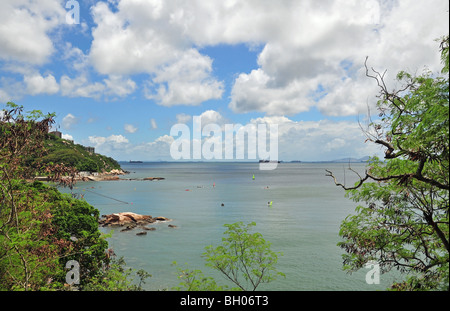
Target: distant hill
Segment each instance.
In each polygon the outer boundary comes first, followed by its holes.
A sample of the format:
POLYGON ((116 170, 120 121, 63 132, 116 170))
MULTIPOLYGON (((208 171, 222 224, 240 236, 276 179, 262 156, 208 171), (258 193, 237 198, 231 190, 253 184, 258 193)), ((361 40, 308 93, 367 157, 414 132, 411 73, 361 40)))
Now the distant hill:
POLYGON ((290 163, 303 163, 301 162, 310 163, 363 163, 367 162, 370 158, 369 156, 364 156, 366 157, 358 158, 350 158, 352 157, 347 158, 343 158, 334 160, 322 161, 302 161, 298 160, 290 161, 290 163))
POLYGON ((109 157, 89 151, 93 151, 79 144, 75 144, 71 141, 59 138, 49 133, 45 142, 45 146, 49 153, 41 159, 45 163, 62 163, 68 166, 75 167, 78 171, 101 172, 108 172, 114 169, 121 169, 119 163, 115 160, 109 157))
POLYGON ((357 163, 366 162, 368 161, 370 157, 368 156, 363 157, 358 159, 356 158, 344 158, 331 161, 329 162, 340 163, 357 163))

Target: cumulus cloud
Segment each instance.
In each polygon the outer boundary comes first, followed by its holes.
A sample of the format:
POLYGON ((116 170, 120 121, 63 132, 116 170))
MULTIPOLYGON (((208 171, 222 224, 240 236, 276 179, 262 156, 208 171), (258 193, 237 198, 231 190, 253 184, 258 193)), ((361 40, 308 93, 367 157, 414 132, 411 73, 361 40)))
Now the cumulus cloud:
POLYGON ((24 77, 24 81, 26 86, 27 93, 31 95, 44 94, 56 94, 59 90, 59 86, 54 76, 49 73, 45 78, 39 74, 35 74, 33 75, 24 77))
POLYGON ((127 138, 122 135, 111 135, 107 137, 95 136, 89 136, 89 141, 95 145, 96 146, 100 146, 106 143, 122 144, 127 143, 129 142, 127 138))
POLYGON ((225 123, 226 122, 226 118, 222 116, 219 112, 212 110, 208 110, 199 115, 201 116, 200 117, 202 125, 213 123, 221 125, 225 123))
POLYGON ((61 93, 63 96, 74 97, 86 97, 99 98, 105 89, 104 84, 97 82, 91 83, 85 75, 82 75, 75 78, 71 78, 67 75, 63 75, 60 80, 61 93))
POLYGON ((125 0, 118 3, 118 9, 115 13, 103 2, 96 4, 92 11, 97 26, 93 31, 93 41, 89 56, 93 65, 100 73, 114 75, 146 73, 151 76, 145 86, 145 96, 163 106, 186 105, 198 105, 207 100, 221 98, 223 91, 223 83, 215 79, 212 74, 212 61, 208 56, 200 54, 197 49, 191 47, 192 43, 188 41, 178 25, 173 20, 175 12, 171 11, 175 8, 175 2, 138 2, 125 0))
POLYGON ((61 124, 64 129, 68 130, 70 129, 80 121, 79 118, 75 117, 73 114, 69 113, 62 119, 62 124, 61 124))
POLYGON ((445 15, 448 10, 448 1, 435 1, 431 4, 407 1, 389 2, 391 6, 384 6, 376 1, 334 1, 325 3, 308 1, 292 3, 291 11, 280 15, 280 10, 274 12, 280 16, 279 21, 280 37, 269 38, 258 58, 259 70, 240 74, 233 86, 230 108, 236 112, 259 111, 274 115, 291 115, 308 110, 312 105, 316 105, 323 114, 333 116, 355 115, 366 109, 368 94, 375 94, 374 83, 364 76, 364 61, 366 56, 370 56, 370 63, 381 70, 387 69, 393 73, 387 80, 391 83, 398 70, 407 69, 415 72, 425 64, 436 70, 439 66, 437 46, 434 40, 447 32, 448 20, 445 15), (314 95, 320 90, 324 90, 327 96, 318 98, 314 95), (433 15, 440 16, 441 22, 437 23, 433 15))
POLYGON ((414 72, 426 65, 435 70, 440 66, 435 39, 448 31, 448 1, 434 0, 430 3, 409 0, 389 1, 349 1, 341 0, 321 2, 312 0, 275 2, 251 0, 247 1, 147 1, 121 0, 114 11, 104 2, 97 3, 92 10, 96 26, 92 32, 93 40, 89 58, 93 66, 102 74, 123 75, 146 73, 150 77, 145 86, 145 96, 164 106, 183 105, 197 105, 207 100, 222 98, 225 85, 214 77, 211 64, 214 60, 200 53, 200 47, 224 44, 237 44, 258 45, 263 47, 257 59, 258 68, 250 72, 240 72, 233 83, 229 107, 235 112, 242 113, 256 111, 273 115, 293 115, 306 111, 315 105, 324 115, 337 116, 355 115, 366 109, 368 94, 373 94, 374 88, 364 75, 364 61, 366 56, 370 56, 370 65, 393 73, 389 78, 390 83, 398 70, 409 69, 414 72))
POLYGON ((60 78, 60 87, 62 96, 75 97, 83 97, 99 99, 102 98, 106 100, 124 97, 134 92, 136 88, 136 83, 130 79, 115 75, 110 76, 101 82, 95 81, 91 81, 87 74, 82 74, 74 78, 64 75, 60 78))
POLYGON ((119 75, 112 75, 108 78, 103 80, 105 85, 106 91, 106 95, 116 96, 120 97, 124 97, 134 92, 136 88, 136 83, 132 80, 128 78, 125 78, 119 75))
MULTIPOLYGON (((25 75, 20 85, 3 80, 0 91, 1 97, 59 93, 64 96, 114 99, 126 97, 141 89, 145 97, 163 106, 188 105, 194 106, 213 99, 221 99, 227 87, 214 74, 214 60, 203 52, 202 48, 224 44, 243 44, 261 47, 255 70, 237 73, 231 87, 229 108, 236 113, 259 112, 271 115, 293 115, 307 111, 315 105, 323 115, 342 116, 354 115, 366 110, 367 94, 374 94, 374 83, 364 75, 364 59, 369 55, 369 66, 388 71, 386 78, 390 86, 399 69, 420 72, 425 64, 435 71, 440 67, 436 39, 448 32, 448 0, 432 0, 428 2, 408 0, 328 1, 305 0, 301 1, 213 1, 193 0, 188 2, 175 0, 159 1, 143 1, 127 0, 90 2, 93 21, 91 46, 84 51, 70 43, 59 42, 60 36, 51 36, 65 21, 66 10, 59 0, 6 0, 0 2, 0 59, 9 63, 39 66, 48 62, 57 50, 62 51, 60 58, 71 71, 56 77, 53 73, 25 75), (140 75, 142 85, 138 85, 132 75, 140 75), (98 80, 93 78, 97 73, 105 77, 98 80)), ((84 22, 79 26, 83 31, 87 29, 84 22)))
POLYGON ((63 139, 72 140, 73 140, 73 136, 69 134, 64 134, 63 132, 62 137, 63 139))
POLYGON ((50 56, 55 50, 55 48, 49 33, 65 22, 65 11, 59 0, 43 0, 38 2, 30 0, 2 0, 0 3, 0 19, 2 22, 0 26, 0 58, 9 61, 17 61, 36 65, 40 65, 48 61, 50 56))
POLYGON ((149 86, 146 92, 147 99, 155 99, 157 103, 164 106, 182 105, 198 105, 207 100, 221 98, 223 91, 223 83, 218 81, 211 77, 212 66, 212 61, 209 57, 201 55, 198 51, 191 49, 181 55, 180 59, 156 72, 156 77, 149 81, 149 86), (150 90, 156 88, 154 92, 150 90))
POLYGON ((99 136, 88 136, 88 143, 94 147, 95 147, 97 152, 110 155, 114 157, 123 154, 127 150, 130 145, 129 140, 125 136, 121 135, 114 135, 114 134, 107 137, 99 136))

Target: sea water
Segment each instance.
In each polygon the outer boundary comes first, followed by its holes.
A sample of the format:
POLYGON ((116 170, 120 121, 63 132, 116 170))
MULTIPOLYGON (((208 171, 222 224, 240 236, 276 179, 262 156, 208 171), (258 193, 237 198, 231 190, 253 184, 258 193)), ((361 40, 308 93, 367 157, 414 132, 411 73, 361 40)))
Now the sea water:
MULTIPOLYGON (((364 268, 350 275, 342 269, 342 255, 344 251, 338 247, 340 223, 353 212, 358 204, 345 197, 345 191, 335 185, 333 179, 326 176, 325 168, 333 171, 340 181, 352 186, 358 177, 348 169, 349 163, 280 163, 275 170, 259 171, 259 163, 233 163, 229 162, 215 163, 166 163, 121 163, 122 169, 131 172, 117 181, 79 182, 73 191, 84 195, 85 200, 97 208, 101 215, 128 211, 153 216, 163 216, 173 220, 168 223, 160 223, 148 225, 157 229, 142 236, 136 235, 138 228, 124 232, 117 228, 101 228, 101 232, 113 234, 107 241, 117 256, 125 259, 128 267, 145 270, 152 275, 143 287, 148 290, 170 290, 179 284, 176 267, 171 264, 175 261, 181 266, 202 270, 205 275, 214 277, 219 284, 232 285, 219 273, 206 266, 202 255, 208 245, 219 245, 226 229, 223 225, 241 221, 245 223, 255 222, 256 226, 251 230, 261 233, 264 239, 272 243, 272 250, 282 253, 275 268, 286 275, 270 283, 260 285, 259 290, 290 291, 385 290, 394 279, 400 281, 399 276, 381 274, 379 284, 368 284, 365 277, 369 270, 364 268), (143 181, 144 177, 164 177, 163 181, 143 181), (177 226, 172 229, 168 224, 177 226)), ((365 164, 352 162, 351 168, 364 173, 365 164)))

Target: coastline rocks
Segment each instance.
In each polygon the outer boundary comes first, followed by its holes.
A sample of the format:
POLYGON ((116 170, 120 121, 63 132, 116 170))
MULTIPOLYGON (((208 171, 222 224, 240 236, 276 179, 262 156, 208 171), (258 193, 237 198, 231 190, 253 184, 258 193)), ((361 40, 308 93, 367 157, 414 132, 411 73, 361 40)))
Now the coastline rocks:
POLYGON ((102 181, 115 180, 119 180, 119 176, 117 175, 124 175, 129 173, 129 172, 121 170, 122 169, 114 169, 108 172, 100 172, 102 173, 96 172, 80 172, 76 175, 75 180, 84 181, 102 181))
POLYGON ((148 180, 152 181, 157 180, 163 180, 166 178, 160 177, 145 177, 147 178, 143 178, 143 180, 148 180))
POLYGON ((115 213, 107 215, 102 215, 102 218, 99 220, 99 224, 104 227, 109 226, 127 226, 120 231, 123 231, 131 230, 138 225, 146 226, 144 225, 157 222, 170 221, 170 219, 165 217, 160 216, 154 218, 149 215, 142 215, 131 212, 122 212, 120 213, 115 213))
POLYGON ((141 227, 141 229, 149 231, 153 231, 157 229, 154 227, 141 227))
POLYGON ((105 175, 103 176, 90 176, 84 177, 83 181, 104 181, 115 180, 119 180, 119 177, 115 175, 105 175))

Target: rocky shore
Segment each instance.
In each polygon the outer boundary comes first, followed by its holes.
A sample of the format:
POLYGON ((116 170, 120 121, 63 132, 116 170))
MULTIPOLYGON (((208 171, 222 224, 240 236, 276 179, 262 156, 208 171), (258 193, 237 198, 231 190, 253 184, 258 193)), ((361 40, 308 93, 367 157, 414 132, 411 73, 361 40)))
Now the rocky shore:
MULTIPOLYGON (((114 169, 109 172, 78 172, 74 179, 77 181, 108 181, 123 180, 128 181, 132 180, 153 181, 158 181, 166 179, 162 177, 156 177, 134 178, 120 178, 119 176, 128 174, 130 172, 119 169, 114 169)), ((34 178, 34 180, 45 181, 49 181, 48 177, 44 176, 39 176, 34 178)))
MULTIPOLYGON (((164 222, 168 222, 172 220, 163 216, 153 217, 150 215, 142 215, 131 212, 122 212, 120 213, 115 213, 107 215, 102 215, 101 219, 99 219, 99 225, 103 227, 124 227, 120 231, 122 232, 131 230, 136 228, 143 230, 135 234, 137 235, 146 235, 148 231, 156 230, 156 227, 146 227, 146 225, 155 223, 164 222)), ((174 228, 177 226, 169 225, 170 228, 174 228)))
POLYGON ((156 181, 163 180, 166 178, 160 177, 156 177, 134 178, 119 178, 120 175, 124 175, 129 174, 129 172, 121 170, 111 170, 110 172, 82 174, 83 173, 82 171, 76 179, 80 181, 102 181, 123 180, 135 180, 152 181, 156 181))
POLYGON ((124 175, 129 173, 129 172, 117 169, 114 169, 109 172, 104 172, 100 173, 94 172, 93 173, 89 172, 79 172, 75 179, 79 181, 94 181, 115 180, 120 180, 119 175, 124 175))

